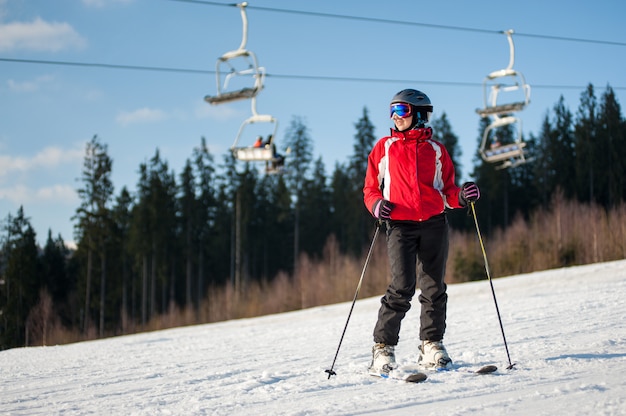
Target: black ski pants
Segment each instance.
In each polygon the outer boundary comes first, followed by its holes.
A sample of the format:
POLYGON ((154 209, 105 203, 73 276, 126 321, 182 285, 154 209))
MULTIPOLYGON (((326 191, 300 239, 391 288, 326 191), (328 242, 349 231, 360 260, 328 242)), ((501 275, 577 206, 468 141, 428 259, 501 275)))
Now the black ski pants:
POLYGON ((416 291, 416 283, 420 288, 419 301, 421 306, 420 325, 420 340, 439 341, 443 339, 446 326, 446 314, 447 296, 444 278, 449 246, 448 223, 445 213, 423 222, 403 221, 388 221, 386 235, 391 277, 391 281, 382 299, 374 332, 374 342, 390 345, 397 345, 402 320, 411 306, 411 301, 416 291))

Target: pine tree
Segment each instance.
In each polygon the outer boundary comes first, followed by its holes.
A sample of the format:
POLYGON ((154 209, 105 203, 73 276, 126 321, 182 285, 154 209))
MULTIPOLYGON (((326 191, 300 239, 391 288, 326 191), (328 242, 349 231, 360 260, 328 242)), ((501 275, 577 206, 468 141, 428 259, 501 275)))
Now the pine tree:
POLYGON ((205 295, 209 283, 222 280, 229 270, 222 265, 228 264, 222 260, 228 257, 228 244, 224 244, 226 251, 220 244, 213 250, 207 249, 208 241, 212 237, 222 241, 228 241, 229 234, 220 231, 224 222, 228 225, 228 221, 223 220, 229 216, 218 215, 220 208, 217 203, 221 200, 216 197, 216 179, 213 155, 209 151, 204 136, 201 140, 200 147, 194 148, 193 155, 194 169, 197 182, 196 186, 197 192, 196 202, 197 230, 196 236, 197 240, 196 252, 197 260, 197 275, 195 288, 196 296, 196 304, 199 309, 202 300, 205 295), (207 279, 209 273, 214 273, 215 277, 207 279))
POLYGON ((239 277, 239 251, 237 247, 239 239, 237 238, 239 222, 237 220, 238 213, 237 208, 239 204, 238 192, 240 180, 236 167, 236 160, 231 152, 230 153, 223 156, 223 163, 221 167, 222 172, 219 177, 220 182, 220 186, 218 194, 218 200, 222 201, 222 206, 223 211, 221 213, 225 221, 227 213, 230 220, 228 229, 229 255, 230 262, 228 275, 230 280, 230 284, 234 287, 238 287, 239 277))
POLYGON ((293 246, 291 243, 294 239, 294 218, 292 202, 292 193, 285 181, 284 175, 277 175, 272 178, 272 186, 268 188, 269 194, 268 201, 270 208, 270 212, 267 218, 269 222, 268 227, 271 231, 267 237, 268 245, 268 278, 273 278, 281 271, 287 272, 292 271, 295 263, 293 246))
POLYGON ((302 192, 301 199, 301 217, 302 221, 301 228, 302 235, 306 236, 301 243, 301 251, 305 252, 309 255, 315 257, 321 257, 323 249, 330 232, 331 204, 330 192, 328 188, 324 165, 320 157, 315 161, 314 165, 312 178, 305 181, 302 192))
POLYGON ((587 88, 581 95, 574 131, 575 139, 575 152, 576 156, 575 165, 577 189, 578 199, 582 201, 587 201, 591 202, 596 200, 596 186, 598 172, 601 172, 601 167, 597 161, 601 151, 597 144, 598 126, 597 116, 598 110, 593 84, 589 84, 587 88))
POLYGON ((4 257, 2 278, 5 282, 0 287, 0 349, 10 348, 28 345, 26 321, 30 310, 37 304, 39 290, 42 285, 39 259, 37 253, 36 236, 29 219, 24 214, 23 207, 19 207, 16 217, 8 216, 5 230, 7 234, 3 243, 2 252, 4 257))
POLYGON ((149 294, 150 304, 150 316, 168 309, 171 300, 175 299, 175 290, 176 272, 175 265, 178 258, 177 246, 179 234, 178 222, 176 216, 177 211, 176 198, 177 190, 174 173, 169 171, 168 163, 162 159, 158 150, 150 161, 148 174, 149 180, 149 188, 147 204, 151 227, 148 235, 151 241, 150 290, 149 294))
POLYGON ((52 231, 49 230, 48 235, 41 258, 42 272, 43 281, 44 286, 51 297, 52 302, 56 307, 61 316, 59 317, 66 323, 71 323, 70 307, 67 305, 69 296, 75 289, 75 282, 72 281, 68 272, 67 263, 67 259, 69 255, 69 251, 60 235, 55 240, 52 236, 52 231))
MULTIPOLYGON (((344 164, 336 163, 334 171, 331 180, 331 198, 333 210, 331 224, 331 231, 335 236, 339 245, 340 250, 344 253, 349 252, 355 254, 355 248, 353 242, 354 233, 351 226, 353 224, 346 220, 354 217, 354 194, 345 191, 352 188, 354 182, 348 173, 348 169, 344 164)), ((361 251, 359 246, 358 251, 361 251)))
POLYGON ((285 133, 286 144, 291 150, 288 160, 286 164, 287 172, 285 176, 285 180, 294 198, 294 226, 293 247, 294 271, 297 270, 297 260, 300 249, 300 206, 303 187, 310 169, 313 157, 313 146, 311 137, 303 119, 296 116, 291 121, 285 133))
POLYGON ((181 241, 184 266, 185 270, 184 299, 184 305, 189 306, 192 304, 192 280, 194 273, 194 262, 197 251, 198 237, 200 214, 197 210, 196 189, 195 178, 193 168, 190 160, 187 160, 180 177, 178 205, 180 210, 181 241))
POLYGON ((601 98, 600 107, 600 113, 598 118, 599 126, 598 138, 600 142, 601 155, 603 155, 604 165, 603 183, 604 195, 602 199, 603 204, 607 207, 613 207, 623 200, 626 195, 625 189, 626 183, 623 176, 626 172, 626 165, 623 160, 626 149, 626 135, 625 122, 621 115, 621 109, 614 92, 612 88, 608 87, 601 98))
POLYGON ((273 202, 271 199, 271 190, 275 185, 275 179, 280 175, 264 175, 258 180, 255 192, 256 198, 256 214, 252 229, 253 242, 255 255, 253 270, 255 277, 260 280, 264 280, 270 278, 269 272, 270 268, 269 260, 270 256, 270 252, 273 248, 269 240, 270 235, 276 231, 272 226, 272 217, 275 213, 273 202))
POLYGON ((523 138, 523 142, 527 145, 525 146, 526 156, 526 162, 513 168, 508 170, 510 184, 509 203, 511 210, 510 220, 513 220, 517 214, 522 214, 526 219, 531 211, 540 205, 540 199, 535 185, 536 181, 535 174, 535 159, 537 144, 536 138, 531 133, 529 136, 523 138))
POLYGON ((111 248, 111 257, 115 260, 112 265, 112 274, 117 277, 116 297, 114 305, 118 306, 118 311, 121 316, 121 324, 122 330, 125 334, 129 326, 128 318, 135 319, 135 295, 136 286, 134 285, 132 263, 131 230, 133 219, 132 213, 135 201, 126 187, 123 187, 116 199, 112 209, 113 227, 113 234, 111 248))
POLYGON ((112 197, 114 188, 111 180, 112 162, 107 152, 107 146, 99 141, 96 135, 87 145, 81 180, 83 188, 77 189, 81 204, 73 218, 78 220, 76 227, 77 240, 87 253, 87 260, 85 282, 85 302, 83 331, 87 331, 91 315, 91 296, 93 275, 95 268, 93 256, 98 255, 100 259, 100 269, 99 330, 101 337, 104 332, 104 316, 106 293, 106 281, 107 267, 106 246, 110 237, 109 229, 110 223, 110 214, 108 205, 112 197))
POLYGON ((354 137, 353 153, 350 157, 350 161, 348 165, 348 186, 342 190, 346 193, 345 216, 336 219, 345 221, 346 237, 345 243, 347 251, 355 255, 360 255, 363 248, 371 238, 372 228, 374 221, 369 211, 363 204, 363 189, 368 162, 369 154, 376 140, 374 132, 374 127, 369 118, 367 108, 364 108, 361 118, 355 123, 356 133, 354 137))
POLYGON ((542 205, 547 206, 557 188, 573 198, 576 194, 575 152, 576 148, 573 121, 572 115, 566 107, 562 96, 553 109, 555 115, 551 121, 549 114, 545 116, 538 139, 539 141, 537 159, 535 163, 536 184, 541 196, 542 205))
POLYGON ((244 290, 246 286, 252 277, 257 277, 252 271, 258 252, 254 251, 255 247, 254 240, 254 232, 258 225, 257 213, 258 209, 256 190, 259 179, 259 175, 256 169, 252 169, 250 163, 245 163, 244 170, 239 173, 239 186, 236 197, 236 210, 237 250, 236 254, 239 266, 236 271, 239 276, 237 289, 244 290))
POLYGON ((150 186, 149 181, 147 164, 141 163, 139 169, 140 177, 137 186, 137 203, 133 206, 131 215, 133 219, 129 232, 131 251, 134 256, 134 267, 139 271, 137 284, 138 290, 139 306, 142 326, 146 324, 148 319, 148 305, 149 271, 152 244, 150 232, 153 227, 149 201, 150 186))
POLYGON ((354 137, 353 153, 350 157, 350 162, 349 166, 350 174, 355 181, 356 188, 357 187, 363 188, 363 183, 367 169, 368 161, 368 157, 376 139, 374 132, 374 127, 369 118, 367 108, 363 108, 363 112, 361 118, 354 125, 356 129, 356 133, 354 137))

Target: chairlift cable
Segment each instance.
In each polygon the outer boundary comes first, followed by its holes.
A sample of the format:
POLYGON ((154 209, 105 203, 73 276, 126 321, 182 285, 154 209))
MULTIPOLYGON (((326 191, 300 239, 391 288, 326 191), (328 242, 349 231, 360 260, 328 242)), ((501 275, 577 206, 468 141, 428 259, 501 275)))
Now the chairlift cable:
MULTIPOLYGON (((61 61, 49 60, 43 60, 12 58, 4 58, 0 57, 0 62, 16 63, 84 67, 91 68, 114 69, 147 71, 181 73, 204 75, 216 75, 216 70, 169 67, 158 67, 143 65, 111 64, 94 62, 61 61)), ((316 81, 364 82, 379 83, 398 83, 402 84, 413 83, 467 87, 473 87, 482 86, 481 82, 434 81, 430 80, 412 80, 377 78, 350 77, 344 76, 331 76, 266 73, 266 78, 287 79, 296 79, 316 81)), ((574 89, 579 90, 584 89, 588 86, 570 85, 546 84, 533 84, 533 89, 574 89)), ((614 90, 626 90, 626 86, 622 87, 610 86, 614 90)))
MULTIPOLYGON (((443 25, 409 21, 387 19, 328 13, 286 9, 248 5, 247 8, 267 12, 296 14, 327 18, 344 19, 387 24, 402 25, 433 28, 433 29, 450 30, 502 35, 503 30, 495 30, 449 25, 443 25)), ((550 35, 516 32, 516 36, 561 41, 601 44, 616 46, 626 46, 626 42, 620 42, 597 39, 589 39, 550 35)), ((202 0, 168 0, 173 2, 190 3, 211 6, 222 6, 231 7, 238 5, 235 3, 220 3, 212 1, 202 0)))

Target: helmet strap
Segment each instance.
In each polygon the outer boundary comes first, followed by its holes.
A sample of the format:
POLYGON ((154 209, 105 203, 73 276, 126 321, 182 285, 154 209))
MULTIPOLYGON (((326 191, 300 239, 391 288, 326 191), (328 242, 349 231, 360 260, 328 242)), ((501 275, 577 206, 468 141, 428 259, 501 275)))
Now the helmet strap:
POLYGON ((413 116, 413 119, 411 125, 407 130, 415 129, 420 128, 424 128, 426 123, 428 122, 428 120, 422 118, 423 112, 422 112, 415 106, 411 104, 413 116))
POLYGON ((426 124, 429 121, 427 113, 419 110, 414 106, 413 108, 414 112, 414 120, 412 129, 413 128, 424 128, 426 124))

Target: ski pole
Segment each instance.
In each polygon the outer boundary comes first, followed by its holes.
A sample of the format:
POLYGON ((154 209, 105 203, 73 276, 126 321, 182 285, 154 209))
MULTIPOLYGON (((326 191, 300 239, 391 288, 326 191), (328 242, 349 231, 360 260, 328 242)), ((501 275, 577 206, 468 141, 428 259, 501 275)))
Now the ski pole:
POLYGON ((363 280, 376 240, 379 233, 380 227, 380 221, 376 221, 376 228, 362 271, 356 290, 349 313, 340 339, 339 344, 330 369, 325 370, 326 373, 328 373, 328 380, 332 376, 337 374, 333 369, 336 361, 351 317, 363 280))
POLYGON ((498 318, 501 331, 508 360, 509 365, 506 370, 512 369, 516 365, 512 363, 511 364, 511 360, 507 343, 503 326, 499 310, 495 292, 490 273, 485 249, 479 227, 474 203, 472 200, 470 204, 478 237, 484 260, 485 268, 488 280, 489 281, 498 318))

